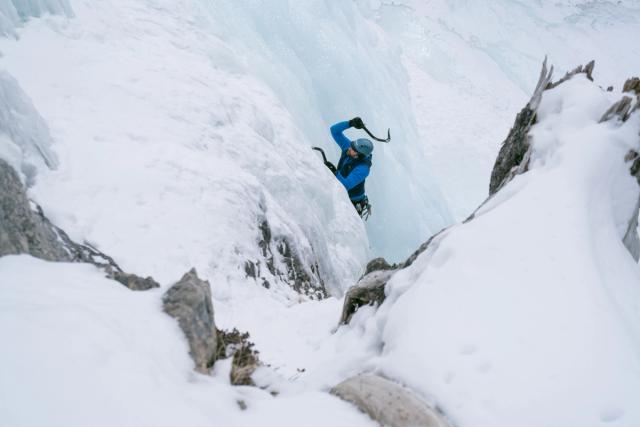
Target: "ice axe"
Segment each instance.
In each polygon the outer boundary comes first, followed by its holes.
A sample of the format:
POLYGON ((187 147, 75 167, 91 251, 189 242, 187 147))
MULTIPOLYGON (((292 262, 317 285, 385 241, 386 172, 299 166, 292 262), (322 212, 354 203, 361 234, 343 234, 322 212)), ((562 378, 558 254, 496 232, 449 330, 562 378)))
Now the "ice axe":
POLYGON ((391 137, 390 136, 390 129, 388 129, 387 137, 386 139, 382 139, 375 136, 370 132, 364 124, 363 125, 363 130, 372 138, 377 141, 383 142, 387 143, 390 142, 391 137))
POLYGON ((349 125, 354 127, 357 129, 362 129, 373 139, 377 141, 388 143, 391 139, 390 134, 390 129, 388 129, 387 135, 386 139, 379 138, 372 134, 363 122, 361 118, 359 117, 355 117, 355 118, 349 121, 349 125))
POLYGON ((324 152, 320 147, 312 147, 312 149, 317 151, 321 153, 325 166, 334 174, 336 173, 336 167, 332 163, 328 161, 324 152))

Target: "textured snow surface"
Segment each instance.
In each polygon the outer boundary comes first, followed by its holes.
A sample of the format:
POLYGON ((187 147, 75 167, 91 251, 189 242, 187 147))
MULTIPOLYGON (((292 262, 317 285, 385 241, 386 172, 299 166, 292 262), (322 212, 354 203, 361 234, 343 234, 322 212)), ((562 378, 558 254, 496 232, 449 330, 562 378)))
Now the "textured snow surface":
POLYGON ((103 273, 88 265, 50 263, 23 255, 0 258, 0 334, 3 338, 3 350, 0 356, 0 425, 10 427, 45 426, 212 426, 267 425, 290 426, 374 426, 373 422, 354 408, 329 394, 312 391, 285 392, 276 398, 264 391, 251 387, 232 387, 228 382, 229 364, 219 363, 214 378, 193 372, 187 344, 176 322, 161 311, 161 291, 133 292, 111 280, 103 279, 103 273), (243 401, 248 409, 241 411, 238 401, 243 401))
POLYGON ((57 14, 72 17, 73 13, 68 0, 3 0, 0 3, 0 35, 17 37, 16 29, 24 22, 33 17, 40 17, 46 14, 57 14))
MULTIPOLYGON (((32 193, 48 214, 76 240, 87 240, 115 258, 125 270, 153 276, 159 281, 176 280, 192 266, 222 288, 232 279, 245 280, 244 262, 263 258, 257 243, 262 236, 259 226, 266 218, 273 238, 284 235, 306 266, 317 264, 328 291, 338 294, 354 280, 369 251, 365 230, 340 186, 308 148, 309 143, 299 131, 291 115, 264 84, 235 67, 236 60, 226 44, 210 33, 210 21, 199 19, 204 13, 199 4, 187 1, 158 4, 142 1, 112 5, 78 0, 74 3, 75 19, 56 17, 30 22, 18 40, 4 39, 1 48, 5 56, 2 63, 19 81, 50 126, 61 165, 57 172, 44 175, 32 193)), ((263 265, 262 274, 274 283, 263 265)))
POLYGON ((260 221, 268 220, 273 236, 286 236, 305 263, 317 262, 327 286, 336 296, 353 284, 364 262, 373 254, 399 260, 443 226, 470 213, 486 196, 491 165, 514 117, 530 96, 544 53, 556 66, 556 76, 595 57, 597 83, 618 89, 625 78, 640 69, 638 2, 368 1, 221 1, 215 0, 0 1, 2 82, 0 155, 23 167, 27 158, 36 181, 29 193, 59 227, 110 254, 127 271, 156 277, 163 289, 131 293, 89 266, 47 263, 25 256, 0 258, 0 426, 170 425, 372 425, 366 417, 324 392, 342 380, 363 371, 379 371, 409 386, 444 409, 459 427, 639 426, 640 352, 638 269, 620 242, 639 190, 622 159, 629 148, 638 148, 638 116, 624 125, 594 123, 620 93, 605 94, 581 78, 545 94, 536 127, 533 170, 510 183, 469 224, 457 225, 390 284, 388 300, 380 309, 361 307, 349 325, 337 328, 342 300, 307 301, 276 280, 268 290, 244 275, 244 261, 262 259, 260 221), (213 378, 193 373, 185 342, 175 322, 161 312, 160 293, 192 266, 211 283, 217 327, 249 331, 265 364, 253 377, 262 389, 229 386, 229 362, 218 362, 213 378), (338 154, 327 127, 360 114, 376 134, 392 129, 391 144, 376 144, 373 171, 366 185, 375 208, 365 230, 340 186, 308 147, 321 145, 335 161, 338 154), (46 169, 33 148, 42 147, 60 163, 56 171, 46 169))
POLYGON ((410 268, 396 275, 389 284, 388 297, 366 335, 385 343, 377 366, 386 374, 409 385, 436 400, 458 426, 592 426, 609 425, 633 427, 640 424, 640 301, 640 269, 621 242, 640 194, 640 189, 623 158, 628 151, 640 147, 640 118, 638 114, 623 125, 616 122, 597 123, 609 106, 622 96, 618 93, 606 93, 581 75, 551 91, 544 93, 538 114, 538 122, 532 129, 534 152, 530 172, 517 177, 483 207, 474 221, 448 229, 410 268))
POLYGON ((403 47, 403 62, 411 78, 410 88, 420 140, 429 159, 429 165, 456 220, 465 219, 487 196, 490 172, 501 142, 506 136, 515 116, 529 98, 537 80, 541 61, 547 55, 558 79, 566 72, 593 59, 596 63, 594 75, 600 85, 620 89, 626 79, 640 72, 640 48, 634 36, 640 32, 640 4, 637 0, 621 1, 554 1, 418 0, 362 1, 363 11, 374 5, 369 15, 403 47))

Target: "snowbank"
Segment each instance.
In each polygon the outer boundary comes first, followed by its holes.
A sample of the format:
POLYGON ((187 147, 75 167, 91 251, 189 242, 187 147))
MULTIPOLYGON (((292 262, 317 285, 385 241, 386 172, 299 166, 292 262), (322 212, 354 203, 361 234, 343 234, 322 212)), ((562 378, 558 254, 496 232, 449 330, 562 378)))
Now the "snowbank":
POLYGON ((620 97, 620 93, 606 93, 582 74, 543 94, 536 123, 531 129, 533 153, 529 172, 515 177, 478 211, 474 220, 451 228, 434 240, 410 267, 394 275, 387 285, 387 298, 373 322, 366 323, 368 339, 380 339, 384 347, 376 368, 436 401, 458 426, 597 426, 601 425, 636 426, 640 421, 637 397, 640 393, 640 269, 622 242, 640 194, 640 188, 624 159, 629 150, 639 149, 640 114, 636 114, 624 123, 615 120, 599 123, 604 113, 620 97))
POLYGON ((253 425, 372 426, 373 422, 348 404, 326 394, 312 391, 273 397, 267 392, 251 387, 231 387, 228 381, 228 366, 218 366, 215 378, 192 372, 193 363, 188 355, 188 346, 176 322, 161 311, 161 291, 133 292, 113 281, 105 279, 101 271, 87 264, 50 263, 23 255, 1 257, 0 262, 0 334, 5 338, 0 359, 0 425, 13 427, 41 425, 54 426, 170 426, 253 425), (240 400, 247 409, 241 411, 240 400))

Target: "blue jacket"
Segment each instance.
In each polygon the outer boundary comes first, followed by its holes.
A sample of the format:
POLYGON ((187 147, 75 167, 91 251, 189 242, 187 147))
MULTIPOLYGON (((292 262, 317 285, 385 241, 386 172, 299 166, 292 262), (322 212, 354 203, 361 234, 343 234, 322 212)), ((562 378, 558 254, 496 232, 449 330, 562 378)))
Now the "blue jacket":
POLYGON ((365 181, 370 171, 372 155, 364 157, 352 158, 347 155, 347 151, 351 144, 351 141, 342 132, 350 127, 348 121, 344 121, 335 124, 330 128, 332 136, 341 150, 341 156, 337 166, 336 177, 344 186, 347 189, 350 199, 355 202, 362 200, 366 197, 365 192, 365 181))

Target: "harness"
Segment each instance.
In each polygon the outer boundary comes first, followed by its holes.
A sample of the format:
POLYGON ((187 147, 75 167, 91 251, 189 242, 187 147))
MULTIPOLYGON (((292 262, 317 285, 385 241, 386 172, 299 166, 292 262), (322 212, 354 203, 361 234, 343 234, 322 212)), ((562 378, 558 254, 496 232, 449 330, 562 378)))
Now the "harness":
MULTIPOLYGON (((359 157, 354 159, 348 156, 345 150, 341 155, 336 169, 345 179, 358 165, 365 164, 370 168, 372 164, 371 159, 369 156, 363 158, 359 157)), ((363 181, 347 191, 350 199, 356 198, 365 195, 365 182, 363 181)))

